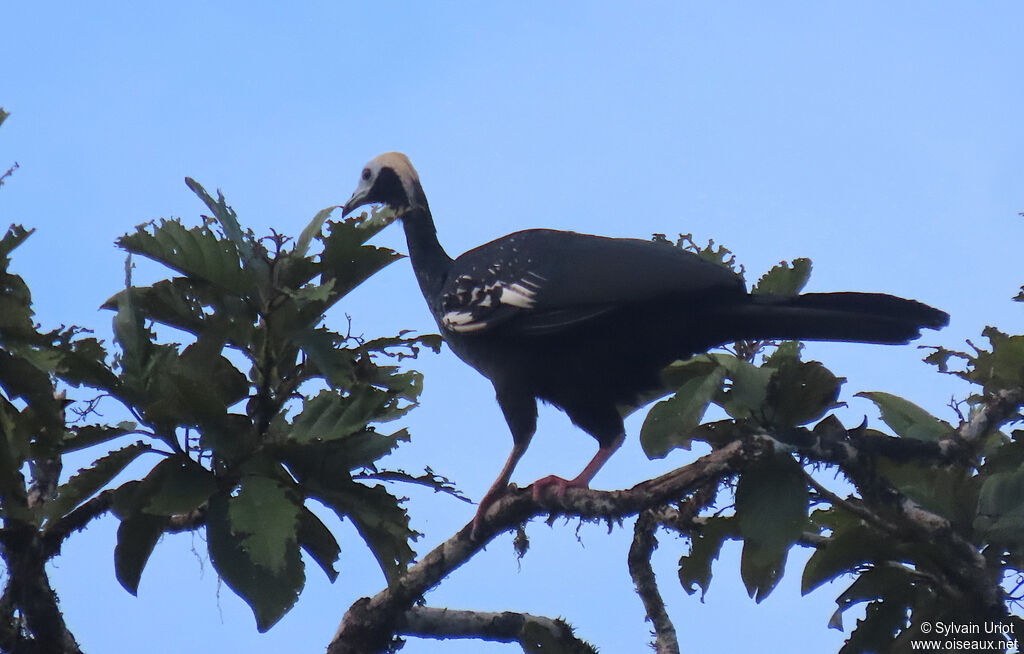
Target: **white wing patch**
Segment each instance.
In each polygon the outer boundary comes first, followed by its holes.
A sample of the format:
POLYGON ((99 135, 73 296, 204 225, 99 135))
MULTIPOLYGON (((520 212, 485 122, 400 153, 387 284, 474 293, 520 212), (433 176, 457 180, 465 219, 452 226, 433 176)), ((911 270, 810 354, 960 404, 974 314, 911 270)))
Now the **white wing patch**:
POLYGON ((502 307, 528 310, 534 307, 537 293, 546 278, 531 272, 516 280, 505 280, 495 279, 499 271, 496 266, 487 270, 489 279, 481 280, 468 275, 457 277, 455 289, 446 295, 444 303, 446 311, 442 317, 443 327, 457 333, 469 333, 488 328, 496 314, 502 307))

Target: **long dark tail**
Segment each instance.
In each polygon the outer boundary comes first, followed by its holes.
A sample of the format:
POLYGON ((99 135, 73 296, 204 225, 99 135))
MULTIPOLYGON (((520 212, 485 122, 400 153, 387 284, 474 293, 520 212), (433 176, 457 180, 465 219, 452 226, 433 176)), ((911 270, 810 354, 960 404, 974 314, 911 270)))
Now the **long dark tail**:
POLYGON ((715 327, 719 343, 751 339, 787 339, 837 341, 889 344, 904 344, 918 337, 922 328, 940 329, 948 324, 949 316, 944 312, 919 302, 884 294, 848 292, 814 293, 796 296, 750 295, 746 303, 723 306, 716 313, 717 323, 715 327))

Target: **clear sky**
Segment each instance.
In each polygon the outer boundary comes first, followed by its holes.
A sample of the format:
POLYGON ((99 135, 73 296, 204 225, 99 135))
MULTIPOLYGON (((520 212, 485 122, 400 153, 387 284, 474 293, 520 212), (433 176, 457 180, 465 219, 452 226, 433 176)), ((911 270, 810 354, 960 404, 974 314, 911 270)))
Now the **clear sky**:
MULTIPOLYGON (((1022 309, 1008 300, 1020 287, 1024 200, 1024 6, 1018 2, 702 3, 676 2, 304 2, 182 2, 6 2, 0 5, 0 105, 13 114, 0 130, 0 171, 16 160, 21 167, 0 191, 0 227, 16 221, 39 230, 15 255, 14 268, 30 282, 42 324, 78 323, 110 338, 110 315, 96 308, 123 284, 123 259, 114 238, 153 218, 179 216, 193 223, 203 208, 181 181, 187 175, 224 192, 243 222, 259 233, 297 234, 318 209, 347 200, 363 164, 380 151, 403 150, 418 168, 444 243, 453 255, 519 228, 547 227, 618 236, 686 233, 727 244, 755 277, 780 260, 806 255, 816 263, 809 289, 885 291, 926 301, 952 313, 951 327, 921 342, 959 347, 989 323, 1020 334, 1022 309)), ((341 576, 333 586, 307 561, 308 585, 296 608, 267 634, 258 635, 249 608, 217 582, 200 535, 164 537, 143 575, 137 599, 114 581, 112 555, 117 522, 108 518, 71 540, 50 570, 71 628, 87 652, 322 651, 351 601, 384 587, 380 571, 352 529, 338 524, 342 542, 341 576)), ((624 565, 632 529, 559 523, 529 525, 532 549, 518 562, 507 534, 426 598, 431 605, 564 616, 605 652, 645 651, 649 630, 624 565)), ((803 599, 798 588, 803 555, 791 558, 786 579, 761 606, 747 599, 738 576, 738 546, 725 549, 705 604, 682 593, 674 575, 685 542, 664 534, 655 561, 664 595, 685 651, 835 651, 845 635, 825 627, 843 585, 832 584, 803 599)), ((407 419, 414 439, 392 459, 412 471, 430 465, 479 500, 510 450, 511 442, 488 383, 445 351, 414 363, 427 374, 422 403, 407 419)), ((855 391, 883 390, 906 396, 949 420, 948 398, 968 390, 923 364, 917 348, 833 344, 810 346, 806 352, 846 378, 847 422, 878 415, 855 391)), ((366 334, 435 329, 405 260, 377 275, 332 315, 366 334)), ((548 474, 575 475, 594 452, 594 441, 553 410, 542 412, 539 433, 513 479, 521 485, 548 474)), ((470 519, 474 508, 444 496, 412 492, 408 505, 423 554, 470 519)), ((665 461, 646 461, 632 420, 626 445, 593 482, 596 488, 622 488, 687 462, 702 452, 673 452, 665 461)), ((408 654, 517 651, 511 646, 410 641, 408 654)), ((401 229, 391 228, 377 242, 404 250, 401 229)))

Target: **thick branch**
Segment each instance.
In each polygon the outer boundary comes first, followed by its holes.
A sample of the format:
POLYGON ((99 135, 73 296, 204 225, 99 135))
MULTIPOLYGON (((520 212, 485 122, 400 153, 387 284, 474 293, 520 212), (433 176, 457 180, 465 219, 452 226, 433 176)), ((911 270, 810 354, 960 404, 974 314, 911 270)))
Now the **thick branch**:
POLYGON ((551 498, 542 506, 534 502, 528 489, 513 490, 493 505, 487 513, 476 539, 470 537, 471 523, 429 553, 390 588, 382 591, 372 598, 362 598, 352 605, 344 617, 336 635, 328 650, 328 654, 367 654, 385 651, 393 639, 403 616, 422 595, 464 563, 498 534, 530 519, 552 511, 587 518, 619 519, 636 514, 645 509, 683 498, 702 485, 739 471, 768 452, 771 446, 761 441, 746 440, 734 442, 699 459, 688 465, 624 491, 599 491, 584 489, 569 489, 562 498, 551 498))
POLYGON ((44 530, 42 537, 44 554, 47 560, 59 554, 63 543, 72 533, 83 530, 93 520, 99 517, 111 509, 115 491, 109 489, 103 491, 58 520, 44 530))
POLYGON ((1001 390, 991 395, 986 395, 986 405, 958 427, 958 433, 961 439, 970 442, 975 441, 1013 417, 1024 403, 1024 389, 1016 389, 1012 390, 1001 390))
POLYGON ((636 591, 644 605, 648 620, 652 623, 656 637, 654 647, 657 654, 680 654, 679 646, 675 628, 666 610, 664 602, 658 589, 655 575, 651 562, 652 555, 657 546, 657 540, 654 533, 657 526, 656 519, 650 511, 644 511, 637 519, 634 529, 634 536, 627 560, 628 568, 635 585, 636 591))
POLYGON ((402 635, 440 639, 468 638, 507 643, 519 643, 528 651, 543 651, 539 648, 557 644, 562 651, 574 654, 596 654, 596 650, 590 645, 576 638, 571 627, 564 621, 525 613, 511 612, 484 612, 428 607, 413 607, 405 613, 401 628, 402 635))

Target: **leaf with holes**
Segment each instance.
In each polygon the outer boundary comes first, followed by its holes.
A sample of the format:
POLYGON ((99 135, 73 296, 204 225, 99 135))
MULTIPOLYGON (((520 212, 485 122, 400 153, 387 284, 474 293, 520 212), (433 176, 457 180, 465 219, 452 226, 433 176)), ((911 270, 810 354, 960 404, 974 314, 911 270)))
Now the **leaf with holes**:
POLYGON ((709 518, 698 530, 691 534, 690 552, 680 558, 678 575, 683 589, 691 596, 700 586, 702 602, 709 588, 712 576, 712 564, 717 558, 725 540, 738 537, 736 521, 732 516, 716 516, 709 518))
POLYGON ((797 295, 806 284, 810 276, 812 265, 811 260, 806 258, 793 259, 792 264, 781 262, 761 277, 752 289, 753 293, 780 295, 797 295))

